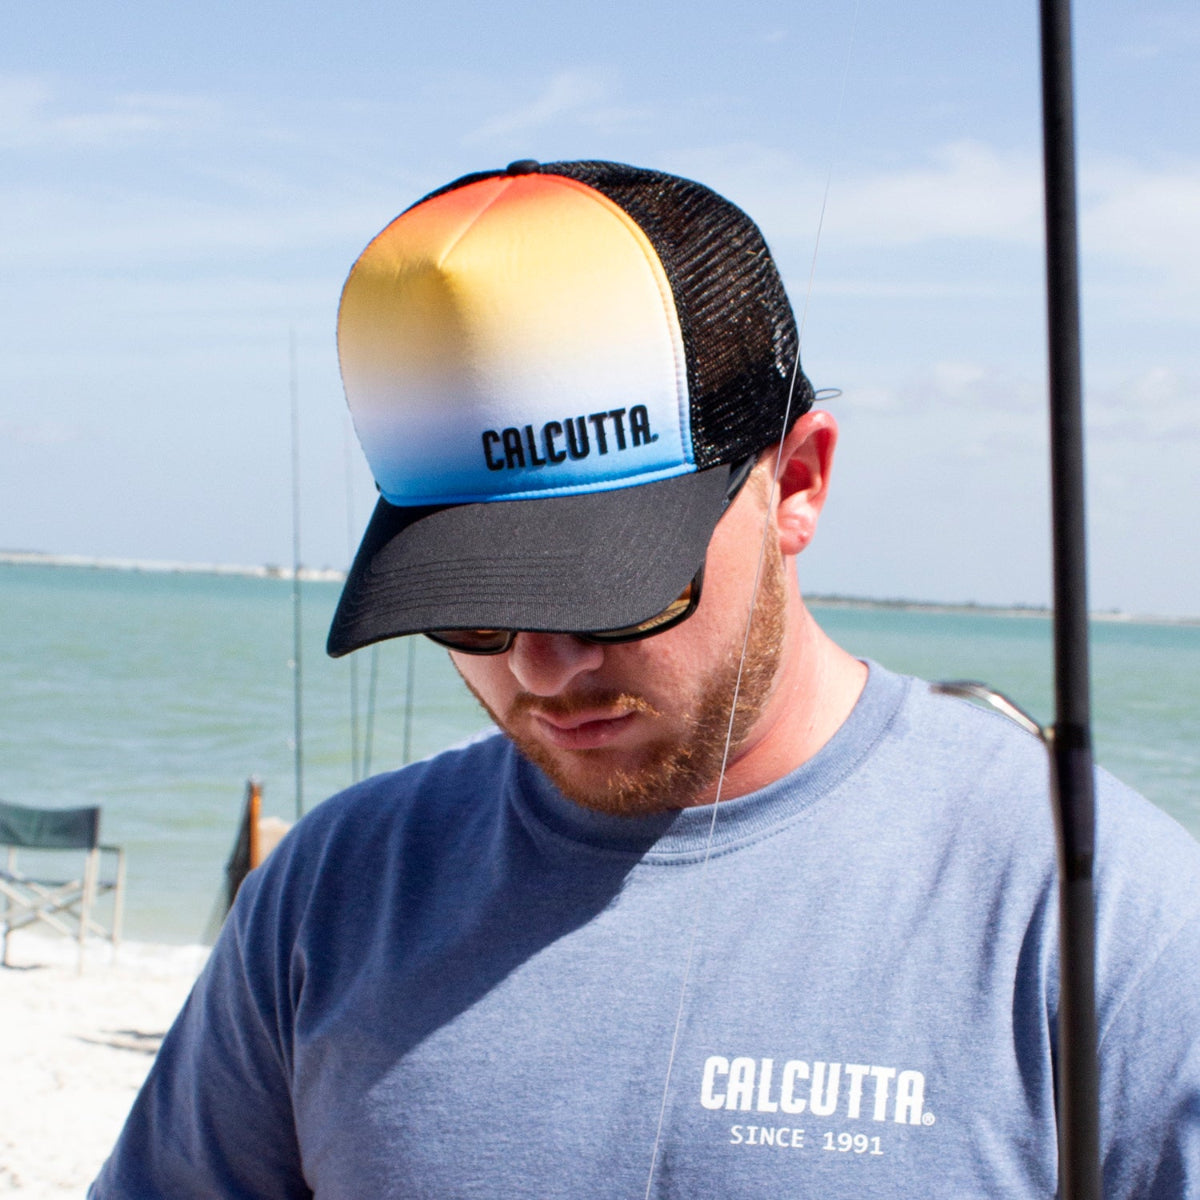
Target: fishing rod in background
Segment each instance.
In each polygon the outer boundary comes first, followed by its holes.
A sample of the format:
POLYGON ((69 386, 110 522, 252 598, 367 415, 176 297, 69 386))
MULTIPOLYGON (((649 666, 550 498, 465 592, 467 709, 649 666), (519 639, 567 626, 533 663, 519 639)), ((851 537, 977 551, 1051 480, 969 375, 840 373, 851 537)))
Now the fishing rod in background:
POLYGON ((303 684, 301 582, 300 431, 296 337, 294 328, 289 330, 289 384, 291 431, 292 517, 292 629, 293 641, 291 665, 293 676, 293 734, 295 817, 297 821, 304 813, 303 684))
POLYGON ((937 684, 937 689, 986 702, 1041 738, 1048 750, 1059 859, 1060 982, 1056 1095, 1059 1149, 1059 1196, 1064 1200, 1098 1200, 1102 1195, 1099 1152, 1098 1048, 1095 1004, 1094 775, 1091 737, 1077 215, 1070 0, 1040 0, 1040 26, 1047 294, 1054 615, 1055 723, 1044 728, 1006 697, 977 682, 937 684))

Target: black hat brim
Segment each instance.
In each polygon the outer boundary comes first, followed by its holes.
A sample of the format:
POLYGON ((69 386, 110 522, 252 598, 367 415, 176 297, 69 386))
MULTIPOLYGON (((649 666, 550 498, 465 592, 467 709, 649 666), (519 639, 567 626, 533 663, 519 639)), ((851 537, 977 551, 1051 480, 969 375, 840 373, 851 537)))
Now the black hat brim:
POLYGON ((635 624, 663 610, 680 594, 702 564, 711 535, 724 509, 731 467, 724 465, 647 484, 571 496, 415 508, 393 506, 381 497, 368 526, 341 595, 328 638, 327 651, 334 658, 387 638, 438 628, 496 628, 565 632, 613 629, 635 624))

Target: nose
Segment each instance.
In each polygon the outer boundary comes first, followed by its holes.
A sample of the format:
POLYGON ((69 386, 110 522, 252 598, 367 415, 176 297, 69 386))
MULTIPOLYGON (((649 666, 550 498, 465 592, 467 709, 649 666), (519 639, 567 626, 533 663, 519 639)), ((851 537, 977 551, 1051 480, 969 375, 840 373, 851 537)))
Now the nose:
POLYGON ((524 690, 535 695, 550 696, 560 693, 579 675, 600 667, 604 657, 604 648, 597 644, 585 642, 568 634, 520 632, 507 656, 509 669, 524 690))

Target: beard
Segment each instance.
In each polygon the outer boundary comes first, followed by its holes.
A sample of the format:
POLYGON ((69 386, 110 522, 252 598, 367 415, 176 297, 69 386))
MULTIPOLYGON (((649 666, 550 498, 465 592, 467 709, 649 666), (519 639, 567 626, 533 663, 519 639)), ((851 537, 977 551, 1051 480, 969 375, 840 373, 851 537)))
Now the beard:
POLYGON ((532 709, 562 717, 598 705, 656 716, 663 715, 643 697, 630 692, 590 692, 582 698, 517 695, 503 718, 476 696, 525 757, 538 766, 567 798, 587 808, 611 815, 641 817, 694 805, 695 798, 718 781, 728 757, 735 755, 759 719, 771 694, 782 653, 785 627, 786 593, 781 555, 767 553, 748 637, 740 623, 729 645, 723 648, 714 667, 701 679, 694 703, 677 717, 682 730, 648 744, 635 768, 614 768, 606 773, 581 771, 576 764, 562 761, 537 740, 520 732, 519 716, 532 709), (730 715, 736 691, 736 710, 730 715))

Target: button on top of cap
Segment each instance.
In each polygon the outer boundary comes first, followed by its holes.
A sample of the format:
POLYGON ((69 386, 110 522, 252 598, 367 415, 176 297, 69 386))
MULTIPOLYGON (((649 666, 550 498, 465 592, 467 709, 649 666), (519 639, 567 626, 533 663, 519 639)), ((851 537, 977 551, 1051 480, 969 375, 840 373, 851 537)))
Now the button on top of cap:
POLYGON ((505 169, 505 173, 509 175, 522 175, 536 173, 540 172, 540 168, 541 164, 536 160, 530 159, 523 159, 511 162, 505 169))

